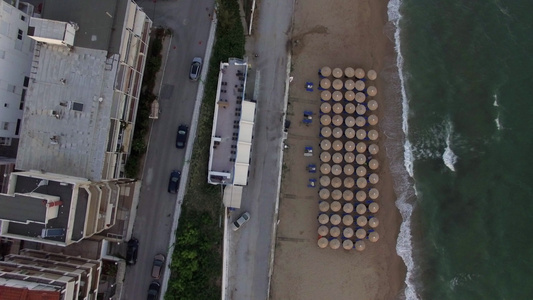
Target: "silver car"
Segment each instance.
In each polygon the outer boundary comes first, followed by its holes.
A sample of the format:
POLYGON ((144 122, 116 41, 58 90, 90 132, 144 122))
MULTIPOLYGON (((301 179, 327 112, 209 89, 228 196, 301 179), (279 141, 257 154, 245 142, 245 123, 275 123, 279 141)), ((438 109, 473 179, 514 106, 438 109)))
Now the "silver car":
POLYGON ((192 62, 191 65, 190 69, 189 78, 194 81, 198 80, 202 67, 202 58, 198 57, 195 57, 192 62))
POLYGON ((233 221, 231 228, 232 226, 233 231, 237 231, 238 229, 242 227, 242 225, 249 221, 250 217, 250 213, 246 212, 240 216, 234 223, 233 221))

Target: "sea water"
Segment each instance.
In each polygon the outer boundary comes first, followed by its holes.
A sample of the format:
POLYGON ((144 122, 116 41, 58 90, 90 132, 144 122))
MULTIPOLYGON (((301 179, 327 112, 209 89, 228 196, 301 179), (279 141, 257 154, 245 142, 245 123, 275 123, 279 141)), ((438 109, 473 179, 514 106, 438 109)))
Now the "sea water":
POLYGON ((403 219, 396 249, 408 267, 405 294, 406 299, 533 299, 533 238, 530 232, 533 227, 533 100, 533 1, 463 0, 390 0, 389 5, 389 19, 394 28, 391 38, 395 42, 398 55, 396 60, 398 89, 397 99, 388 99, 388 114, 395 113, 401 121, 385 124, 385 132, 389 131, 387 150, 395 180, 396 202, 403 219), (394 133, 393 125, 401 129, 402 135, 394 133))

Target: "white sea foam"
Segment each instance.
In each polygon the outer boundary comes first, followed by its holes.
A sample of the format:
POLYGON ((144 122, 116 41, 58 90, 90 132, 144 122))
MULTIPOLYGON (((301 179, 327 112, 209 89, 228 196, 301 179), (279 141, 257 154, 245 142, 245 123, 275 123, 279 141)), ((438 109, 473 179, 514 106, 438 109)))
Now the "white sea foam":
POLYGON ((497 116, 494 121, 495 121, 497 129, 500 130, 502 129, 502 125, 501 125, 499 117, 500 117, 499 113, 498 112, 497 116))
MULTIPOLYGON (((407 300, 418 300, 414 279, 414 275, 415 263, 413 259, 413 251, 411 229, 411 217, 413 209, 413 205, 407 201, 411 196, 408 191, 414 191, 409 182, 409 179, 400 176, 395 179, 403 181, 396 184, 398 198, 395 203, 399 210, 403 220, 397 242, 396 249, 398 254, 403 260, 407 268, 407 272, 405 281, 406 285, 404 293, 407 300)), ((390 0, 388 4, 388 15, 389 21, 395 25, 394 41, 397 54, 397 59, 396 63, 398 70, 401 87, 402 107, 402 128, 405 135, 404 148, 404 167, 409 176, 413 177, 413 154, 408 134, 408 120, 409 104, 405 87, 405 80, 403 70, 403 58, 401 53, 400 36, 400 28, 399 23, 401 19, 400 8, 401 4, 401 0, 390 0)), ((391 171, 396 174, 394 166, 391 165, 391 171)), ((398 173, 402 173, 400 169, 398 173)))
POLYGON ((498 107, 499 105, 498 101, 498 97, 497 94, 494 94, 493 97, 494 99, 493 106, 498 107))
POLYGON ((451 121, 448 121, 448 125, 446 130, 447 134, 446 139, 446 147, 444 152, 442 156, 444 163, 451 171, 455 172, 455 168, 454 166, 457 161, 457 155, 452 151, 451 146, 451 137, 453 129, 452 126, 451 121))

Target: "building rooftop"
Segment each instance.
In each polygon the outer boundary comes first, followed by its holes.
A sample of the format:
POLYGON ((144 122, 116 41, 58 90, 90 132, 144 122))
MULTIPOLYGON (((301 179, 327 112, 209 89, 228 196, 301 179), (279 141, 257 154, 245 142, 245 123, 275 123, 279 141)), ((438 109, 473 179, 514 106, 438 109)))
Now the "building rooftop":
POLYGON ((36 47, 35 54, 38 64, 32 69, 30 85, 27 94, 16 164, 17 169, 26 170, 40 170, 84 178, 94 181, 99 181, 104 177, 105 151, 112 146, 107 145, 111 124, 110 118, 114 79, 117 65, 113 58, 108 59, 105 51, 74 47, 70 49, 66 47, 44 44, 36 47))

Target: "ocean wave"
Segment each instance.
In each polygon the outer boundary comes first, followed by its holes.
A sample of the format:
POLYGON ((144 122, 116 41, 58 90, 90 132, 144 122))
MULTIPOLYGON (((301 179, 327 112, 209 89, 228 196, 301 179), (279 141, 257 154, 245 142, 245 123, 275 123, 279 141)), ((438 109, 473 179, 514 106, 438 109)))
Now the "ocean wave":
POLYGON ((448 121, 448 125, 446 131, 446 147, 442 157, 444 163, 451 171, 455 172, 455 166, 454 166, 457 161, 457 155, 452 151, 451 146, 451 137, 453 130, 452 124, 451 121, 448 121))

